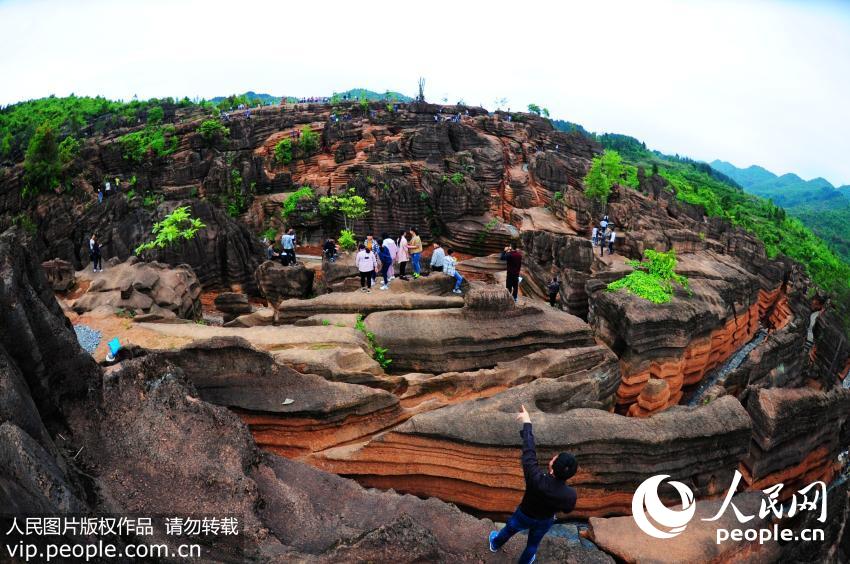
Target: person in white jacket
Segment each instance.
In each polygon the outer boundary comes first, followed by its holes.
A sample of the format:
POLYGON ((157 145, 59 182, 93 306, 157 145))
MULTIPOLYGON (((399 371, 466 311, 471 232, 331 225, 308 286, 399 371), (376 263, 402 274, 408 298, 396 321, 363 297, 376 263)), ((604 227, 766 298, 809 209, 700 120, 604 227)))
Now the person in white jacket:
POLYGON ((377 267, 377 259, 374 252, 367 248, 365 244, 360 244, 358 253, 355 258, 355 263, 359 271, 360 279, 361 291, 367 292, 371 292, 372 275, 377 267))

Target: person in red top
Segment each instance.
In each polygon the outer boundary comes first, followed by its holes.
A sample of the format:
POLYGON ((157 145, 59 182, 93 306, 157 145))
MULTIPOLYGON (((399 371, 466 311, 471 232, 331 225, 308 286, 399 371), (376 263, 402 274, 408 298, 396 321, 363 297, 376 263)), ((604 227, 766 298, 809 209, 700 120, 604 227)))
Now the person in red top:
POLYGON ((518 298, 519 281, 523 255, 521 251, 517 250, 516 242, 512 242, 510 246, 505 248, 501 254, 501 259, 507 262, 507 273, 506 286, 511 293, 515 302, 518 298))
POLYGON ((574 475, 577 469, 577 460, 569 453, 561 453, 552 457, 548 465, 548 474, 539 468, 530 416, 523 405, 522 410, 516 418, 524 424, 520 433, 523 443, 521 459, 526 486, 522 501, 501 530, 491 532, 489 536, 489 547, 492 552, 496 552, 514 535, 523 530, 528 530, 528 538, 526 547, 519 559, 519 564, 529 564, 535 560, 538 547, 543 538, 554 523, 555 512, 569 513, 574 509, 577 498, 577 491, 566 484, 567 480, 574 475))

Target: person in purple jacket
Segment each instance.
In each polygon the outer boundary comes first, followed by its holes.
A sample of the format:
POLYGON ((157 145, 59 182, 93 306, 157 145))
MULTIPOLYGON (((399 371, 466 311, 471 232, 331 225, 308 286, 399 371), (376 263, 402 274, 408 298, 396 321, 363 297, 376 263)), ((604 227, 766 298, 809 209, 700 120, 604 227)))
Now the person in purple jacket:
POLYGON ((520 504, 501 530, 491 532, 489 536, 489 547, 492 552, 497 552, 512 536, 521 531, 528 530, 527 544, 519 559, 519 564, 529 564, 535 560, 538 547, 543 538, 554 523, 555 513, 559 511, 566 513, 571 512, 576 504, 577 494, 575 489, 567 485, 566 481, 576 473, 577 462, 574 456, 568 453, 561 453, 553 457, 548 463, 548 473, 543 473, 538 464, 531 420, 524 406, 516 418, 524 424, 520 433, 523 443, 521 459, 526 486, 525 492, 520 504))

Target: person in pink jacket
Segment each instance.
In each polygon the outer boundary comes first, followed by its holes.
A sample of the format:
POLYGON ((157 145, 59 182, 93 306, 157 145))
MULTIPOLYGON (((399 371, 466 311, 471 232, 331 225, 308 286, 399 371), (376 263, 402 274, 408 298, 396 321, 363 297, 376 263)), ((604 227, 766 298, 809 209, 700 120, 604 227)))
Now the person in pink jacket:
POLYGON ((406 280, 408 279, 405 273, 407 265, 410 259, 409 254, 408 234, 405 230, 401 235, 398 241, 398 249, 396 255, 395 263, 399 265, 399 278, 406 280))

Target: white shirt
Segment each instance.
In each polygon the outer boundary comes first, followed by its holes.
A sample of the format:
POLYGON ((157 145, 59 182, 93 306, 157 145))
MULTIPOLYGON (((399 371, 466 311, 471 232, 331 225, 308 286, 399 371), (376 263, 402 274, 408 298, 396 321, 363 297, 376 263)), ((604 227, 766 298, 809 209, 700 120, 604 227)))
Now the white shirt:
POLYGON ((355 262, 359 272, 369 272, 374 270, 377 265, 377 260, 374 253, 371 252, 367 253, 366 250, 360 250, 356 256, 355 262))
POLYGON ((596 227, 595 226, 592 230, 592 237, 595 238, 598 236, 598 228, 596 227))
POLYGON ((610 242, 615 242, 616 237, 616 233, 613 231, 612 230, 610 237, 610 242))

